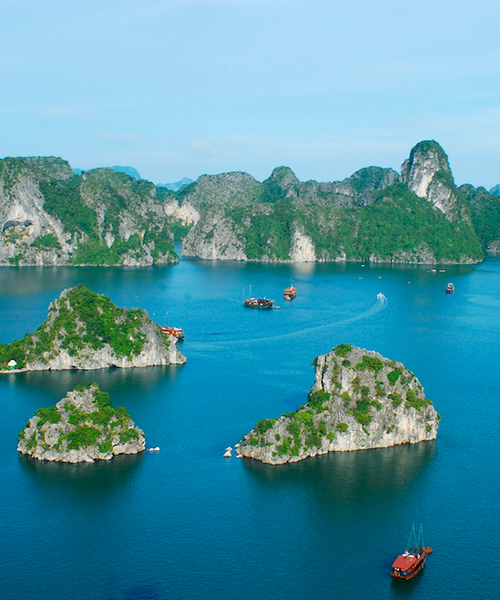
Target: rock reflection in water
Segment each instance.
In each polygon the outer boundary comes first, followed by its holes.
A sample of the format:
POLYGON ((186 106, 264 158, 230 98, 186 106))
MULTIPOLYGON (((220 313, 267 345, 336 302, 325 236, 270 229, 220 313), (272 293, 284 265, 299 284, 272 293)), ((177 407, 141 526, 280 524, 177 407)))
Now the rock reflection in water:
POLYGON ((167 365, 169 366, 148 367, 129 369, 111 368, 99 370, 81 371, 26 372, 17 375, 14 384, 39 391, 44 390, 50 391, 59 399, 65 396, 68 390, 75 389, 75 387, 92 383, 97 383, 102 390, 111 394, 114 405, 120 405, 120 400, 113 396, 113 390, 127 390, 128 394, 135 390, 138 392, 155 387, 160 381, 165 379, 174 380, 178 374, 180 365, 167 365))
POLYGON ((77 497, 83 500, 91 502, 95 500, 99 502, 110 500, 130 485, 140 472, 145 452, 133 455, 123 455, 117 456, 108 461, 97 461, 93 463, 79 463, 75 464, 41 461, 22 455, 18 456, 24 471, 31 476, 33 483, 51 494, 52 490, 61 493, 61 497, 68 495, 77 497))
POLYGON ((346 452, 335 452, 294 463, 275 466, 265 464, 253 459, 244 459, 247 470, 264 484, 271 486, 281 486, 288 483, 297 486, 305 486, 309 489, 321 490, 321 496, 327 495, 333 500, 343 502, 379 492, 383 494, 392 493, 396 494, 410 486, 414 486, 431 462, 436 450, 436 441, 429 441, 412 445, 408 444, 389 448, 346 452))

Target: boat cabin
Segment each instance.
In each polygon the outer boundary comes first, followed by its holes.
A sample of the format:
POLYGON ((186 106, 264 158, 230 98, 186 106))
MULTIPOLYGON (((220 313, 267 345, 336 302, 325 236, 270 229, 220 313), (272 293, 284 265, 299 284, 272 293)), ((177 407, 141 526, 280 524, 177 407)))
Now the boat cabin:
POLYGON ((410 551, 407 550, 395 560, 392 566, 392 571, 391 576, 398 579, 408 580, 418 573, 425 565, 426 553, 422 548, 410 551))

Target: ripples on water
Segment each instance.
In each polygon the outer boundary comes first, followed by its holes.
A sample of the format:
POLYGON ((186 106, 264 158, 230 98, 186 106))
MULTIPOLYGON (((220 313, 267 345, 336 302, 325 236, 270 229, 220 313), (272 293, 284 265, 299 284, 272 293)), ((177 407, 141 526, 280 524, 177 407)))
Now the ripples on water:
POLYGON ((447 267, 444 273, 426 268, 383 265, 265 265, 187 260, 175 267, 140 269, 0 269, 0 341, 9 341, 38 326, 46 316, 48 305, 64 288, 80 283, 109 296, 120 306, 144 306, 156 320, 185 328, 187 365, 161 368, 10 375, 0 378, 0 400, 4 405, 0 451, 4 475, 0 509, 3 526, 2 597, 22 599, 217 599, 254 598, 316 600, 320 598, 496 598, 496 562, 498 475, 498 380, 500 284, 500 260, 492 259, 475 267, 447 267), (313 358, 346 341, 403 362, 416 374, 443 417, 437 441, 380 450, 332 454, 277 468, 254 461, 221 458, 226 445, 233 445, 262 418, 278 416, 303 404, 314 379, 313 358), (148 446, 161 446, 160 451, 89 465, 41 463, 16 455, 16 434, 39 407, 53 405, 70 389, 93 381, 111 394, 114 405, 124 405, 146 434, 148 446), (389 576, 391 563, 402 550, 413 522, 423 522, 427 543, 435 547, 425 572, 409 583, 393 582, 389 576), (242 308, 243 292, 251 283, 254 295, 273 297, 282 309, 265 311, 242 308), (293 278, 299 294, 292 302, 282 301, 282 292, 293 278), (460 567, 449 576, 450 556, 461 556, 460 567), (447 281, 455 282, 456 295, 443 294, 447 281))

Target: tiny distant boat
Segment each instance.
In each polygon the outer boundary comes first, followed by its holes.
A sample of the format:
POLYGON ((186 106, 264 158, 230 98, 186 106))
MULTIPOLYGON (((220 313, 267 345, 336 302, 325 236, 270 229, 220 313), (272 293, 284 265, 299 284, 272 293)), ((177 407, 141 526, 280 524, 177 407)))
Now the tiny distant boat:
POLYGON ((418 539, 415 534, 415 528, 413 524, 408 543, 407 550, 401 555, 397 557, 392 566, 391 576, 396 579, 405 580, 409 580, 419 573, 425 566, 427 555, 432 552, 432 548, 428 546, 424 546, 423 537, 423 528, 421 524, 418 539))
POLYGON ((452 283, 448 283, 446 287, 446 294, 453 294, 454 292, 454 284, 452 283))
POLYGON ((184 335, 183 329, 174 327, 161 326, 161 328, 164 334, 168 335, 172 335, 178 339, 179 341, 184 340, 185 336, 184 335))
POLYGON ((244 301, 243 306, 253 308, 268 309, 272 309, 274 305, 274 300, 263 298, 249 298, 244 301))
POLYGON ((284 292, 284 300, 288 301, 293 299, 296 297, 297 291, 292 282, 291 286, 290 287, 285 289, 284 292))

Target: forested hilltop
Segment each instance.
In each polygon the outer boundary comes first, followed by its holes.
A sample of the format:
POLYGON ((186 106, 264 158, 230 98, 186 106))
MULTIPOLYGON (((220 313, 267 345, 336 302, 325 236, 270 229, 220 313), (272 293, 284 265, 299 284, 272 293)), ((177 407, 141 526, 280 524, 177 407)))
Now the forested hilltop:
POLYGON ((244 437, 237 449, 242 456, 254 458, 270 464, 280 464, 299 461, 308 457, 333 451, 346 451, 388 447, 400 444, 421 442, 436 439, 440 418, 415 375, 399 362, 387 359, 376 352, 354 347, 350 344, 340 344, 327 354, 314 358, 315 382, 308 397, 307 402, 291 413, 287 413, 278 418, 260 420, 251 432, 244 437))
POLYGON ((183 255, 203 258, 268 261, 334 261, 351 260, 383 262, 444 263, 471 263, 481 261, 486 251, 495 251, 500 243, 500 200, 483 189, 455 185, 446 153, 436 141, 424 141, 415 146, 401 168, 401 175, 394 170, 377 167, 363 168, 342 182, 319 183, 315 181, 300 182, 289 167, 279 167, 261 184, 248 174, 235 172, 212 176, 205 175, 179 192, 169 202, 173 213, 175 209, 198 217, 183 243, 183 255))
POLYGON ((142 309, 126 309, 117 307, 109 297, 93 292, 80 284, 75 287, 64 290, 56 300, 49 305, 47 319, 32 333, 28 333, 21 339, 0 345, 0 372, 9 372, 20 370, 34 371, 79 370, 89 370, 113 367, 126 368, 182 364, 187 360, 176 348, 177 338, 165 335, 159 325, 151 321, 146 311, 142 309))
POLYGON ((100 169, 74 174, 68 162, 58 158, 7 158, 0 161, 0 265, 115 265, 136 266, 177 262, 172 240, 183 239, 183 255, 201 258, 276 262, 333 261, 355 261, 429 263, 472 263, 482 261, 485 253, 500 251, 500 198, 481 187, 455 185, 446 153, 436 141, 422 141, 413 148, 398 173, 392 169, 373 166, 361 169, 341 182, 300 182, 289 167, 278 167, 262 184, 243 171, 203 176, 176 192, 110 169, 100 169))
POLYGON ((7 158, 0 161, 0 265, 123 265, 134 266, 178 262, 178 257, 173 248, 172 218, 164 212, 164 200, 167 190, 157 190, 153 184, 110 169, 96 169, 75 175, 67 161, 52 157, 35 157, 31 158, 7 158))

